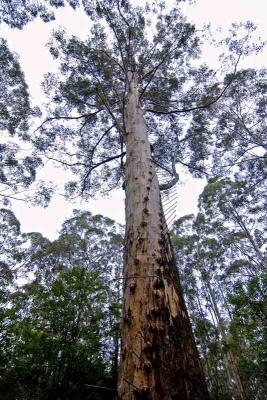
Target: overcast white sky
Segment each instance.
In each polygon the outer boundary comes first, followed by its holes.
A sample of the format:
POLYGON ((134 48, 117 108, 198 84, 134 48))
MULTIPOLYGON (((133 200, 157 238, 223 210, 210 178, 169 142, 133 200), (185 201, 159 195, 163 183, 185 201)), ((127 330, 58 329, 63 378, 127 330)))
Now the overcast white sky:
MULTIPOLYGON (((7 38, 10 48, 20 56, 20 62, 25 73, 34 104, 38 104, 42 98, 41 84, 44 74, 49 71, 56 71, 56 66, 49 53, 46 44, 51 34, 52 30, 59 26, 65 27, 69 33, 85 38, 88 31, 88 17, 81 11, 73 11, 69 6, 57 11, 56 21, 46 24, 38 20, 28 24, 22 31, 9 29, 5 26, 0 26, 0 36, 7 38)), ((75 203, 66 202, 60 194, 54 197, 48 208, 30 207, 25 203, 13 202, 13 210, 20 221, 23 232, 38 231, 51 239, 55 237, 63 221, 72 215, 73 208, 80 208, 103 214, 120 222, 124 223, 124 192, 120 190, 115 192, 108 198, 93 200, 87 203, 79 201, 75 203)), ((187 17, 198 26, 210 22, 213 29, 229 26, 231 22, 237 22, 250 20, 258 25, 258 35, 266 41, 267 35, 267 4, 266 0, 196 0, 196 4, 190 5, 186 2, 182 6, 187 17)), ((177 216, 197 212, 197 199, 203 188, 205 183, 187 176, 183 176, 177 188, 177 216)), ((49 168, 43 169, 40 175, 52 180, 63 181, 65 172, 54 168, 50 164, 49 168)), ((245 66, 258 67, 266 66, 267 54, 267 48, 260 56, 247 60, 245 66)), ((211 55, 207 55, 206 63, 211 62, 211 55)))

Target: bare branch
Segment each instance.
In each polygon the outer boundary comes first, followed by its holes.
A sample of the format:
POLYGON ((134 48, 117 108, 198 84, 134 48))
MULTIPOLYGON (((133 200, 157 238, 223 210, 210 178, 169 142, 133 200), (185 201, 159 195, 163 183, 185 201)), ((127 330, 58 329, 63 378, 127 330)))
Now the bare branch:
POLYGON ((17 198, 13 196, 9 195, 0 194, 1 197, 13 199, 13 200, 24 201, 25 203, 26 200, 25 199, 17 198))
POLYGON ((99 139, 95 145, 94 146, 92 150, 92 154, 94 152, 97 147, 103 139, 112 129, 113 128, 115 127, 115 124, 114 124, 108 128, 99 139))
POLYGON ((100 109, 93 113, 85 114, 77 116, 57 116, 48 118, 44 121, 43 121, 41 125, 35 129, 33 133, 34 133, 43 127, 45 124, 54 120, 58 120, 62 119, 67 120, 79 120, 79 119, 92 117, 96 115, 103 110, 101 109, 100 109))
POLYGON ((202 173, 207 176, 210 176, 210 174, 200 168, 199 168, 195 166, 193 166, 182 161, 178 159, 177 162, 189 168, 190 169, 198 171, 198 172, 202 173))
POLYGON ((151 158, 152 162, 159 167, 167 172, 171 175, 172 175, 172 171, 169 170, 169 169, 162 165, 157 161, 153 158, 151 158))
POLYGON ((93 388, 107 390, 111 391, 115 391, 116 393, 116 389, 114 389, 102 386, 94 385, 85 384, 85 386, 93 388))
POLYGON ((69 163, 65 161, 61 160, 45 155, 46 158, 53 161, 57 162, 63 165, 69 166, 70 167, 82 165, 83 166, 87 167, 90 165, 81 162, 69 163))
POLYGON ((123 152, 122 154, 116 155, 112 157, 110 157, 94 165, 93 164, 89 170, 88 170, 83 179, 83 183, 81 191, 81 195, 84 192, 87 180, 92 171, 102 165, 124 156, 126 153, 127 152, 123 152))
POLYGON ((94 165, 93 166, 91 169, 91 171, 96 168, 104 164, 119 158, 124 156, 125 154, 126 156, 126 152, 124 152, 122 153, 106 159, 94 165))
POLYGON ((120 7, 120 3, 119 5, 120 1, 118 0, 117 1, 117 7, 120 15, 123 20, 130 30, 130 25, 128 21, 126 19, 122 13, 120 7))

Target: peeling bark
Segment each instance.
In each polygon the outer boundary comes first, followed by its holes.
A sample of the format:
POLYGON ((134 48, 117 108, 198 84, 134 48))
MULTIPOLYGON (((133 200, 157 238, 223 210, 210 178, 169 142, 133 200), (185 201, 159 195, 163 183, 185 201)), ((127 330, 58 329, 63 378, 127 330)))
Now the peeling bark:
POLYGON ((147 137, 145 122, 138 94, 137 80, 134 74, 129 73, 129 84, 125 116, 126 130, 124 138, 127 151, 125 173, 126 205, 126 226, 124 272, 124 306, 122 326, 121 360, 119 369, 118 396, 119 400, 208 400, 208 394, 182 293, 172 247, 163 212, 158 181, 151 155, 151 148, 147 137))

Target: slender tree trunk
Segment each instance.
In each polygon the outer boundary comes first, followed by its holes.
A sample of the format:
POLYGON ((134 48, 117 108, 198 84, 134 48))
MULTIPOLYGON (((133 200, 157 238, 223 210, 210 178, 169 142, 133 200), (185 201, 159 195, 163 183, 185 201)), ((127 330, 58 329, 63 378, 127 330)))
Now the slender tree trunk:
POLYGON ((235 356, 230 347, 229 346, 229 337, 226 332, 224 322, 221 316, 215 297, 214 292, 208 280, 207 281, 207 285, 211 300, 218 324, 223 340, 225 344, 228 348, 227 357, 227 363, 231 372, 231 374, 235 381, 237 390, 241 399, 246 400, 246 395, 244 387, 241 379, 237 361, 235 356))
MULTIPOLYGON (((229 304, 225 296, 224 292, 221 287, 220 283, 218 283, 218 287, 221 295, 223 299, 224 305, 227 311, 228 315, 230 321, 232 322, 233 319, 232 314, 230 309, 229 304)), ((226 288, 226 292, 227 294, 227 290, 226 288)))
POLYGON ((147 137, 144 117, 138 98, 137 80, 134 73, 129 73, 129 86, 125 119, 126 123, 125 141, 127 152, 126 171, 126 222, 124 280, 124 307, 122 325, 121 359, 119 372, 118 395, 119 400, 149 399, 154 400, 201 400, 208 399, 206 384, 203 377, 196 347, 182 294, 170 240, 166 227, 161 201, 158 181, 151 157, 150 145, 147 137))
POLYGON ((241 216, 231 203, 231 205, 230 210, 235 220, 236 221, 250 243, 255 252, 259 259, 258 261, 260 266, 263 268, 263 272, 267 270, 267 263, 260 249, 257 245, 252 235, 243 220, 241 216))
MULTIPOLYGON (((205 329, 204 334, 201 338, 202 342, 203 353, 205 361, 207 379, 210 384, 210 386, 216 386, 218 389, 219 385, 217 370, 217 365, 214 365, 214 360, 212 364, 210 362, 210 358, 208 352, 209 344, 211 343, 211 339, 207 328, 205 323, 205 329), (213 385, 212 381, 213 382, 214 380, 215 384, 213 385)), ((196 300, 198 311, 203 321, 205 321, 206 318, 204 313, 200 299, 199 292, 197 285, 196 286, 196 300)))

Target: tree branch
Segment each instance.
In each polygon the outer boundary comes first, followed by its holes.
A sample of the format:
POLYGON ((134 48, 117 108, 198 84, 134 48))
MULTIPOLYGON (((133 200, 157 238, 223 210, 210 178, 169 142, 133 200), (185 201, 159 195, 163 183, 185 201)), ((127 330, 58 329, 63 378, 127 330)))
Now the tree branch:
POLYGON ((25 199, 17 198, 13 196, 9 195, 0 194, 1 197, 8 198, 15 200, 24 201, 25 203, 26 200, 25 199))
POLYGON ((235 78, 236 74, 237 66, 241 57, 240 53, 239 56, 235 65, 234 71, 233 72, 232 77, 218 96, 214 99, 206 104, 201 105, 190 108, 179 109, 175 110, 165 111, 159 111, 151 109, 147 109, 144 111, 155 113, 153 114, 166 115, 180 113, 184 113, 206 108, 216 103, 224 94, 230 85, 231 85, 235 78))
POLYGON ((85 386, 93 388, 106 390, 111 391, 115 391, 116 393, 116 389, 114 389, 102 386, 94 385, 85 384, 85 386))
POLYGON ((82 165, 83 166, 87 167, 90 165, 81 162, 69 163, 65 161, 60 160, 46 155, 44 156, 49 160, 51 160, 70 167, 82 165))
POLYGON ((174 177, 172 180, 167 183, 160 185, 159 186, 160 191, 171 189, 179 180, 179 175, 176 170, 176 166, 175 164, 176 162, 177 148, 176 148, 173 155, 172 160, 172 173, 174 177))
POLYGON ((78 116, 73 117, 69 116, 57 116, 48 118, 44 121, 42 122, 40 126, 35 129, 33 133, 34 133, 40 129, 48 122, 50 122, 54 120, 64 119, 65 120, 78 120, 84 118, 91 117, 97 115, 100 111, 101 113, 102 109, 100 109, 96 111, 96 112, 88 114, 85 114, 78 116))
POLYGON ((190 168, 204 174, 204 175, 209 176, 210 176, 210 174, 203 170, 199 168, 186 163, 178 159, 177 162, 185 166, 190 169, 190 168))
POLYGON ((113 57, 106 51, 103 49, 92 49, 92 52, 99 53, 103 53, 108 58, 116 64, 123 72, 124 74, 125 72, 124 68, 120 63, 120 62, 113 57))
POLYGON ((125 152, 124 152, 120 154, 112 157, 110 157, 94 165, 88 170, 83 179, 83 183, 81 191, 81 195, 82 195, 85 189, 86 183, 87 180, 92 171, 102 165, 109 162, 124 156, 127 153, 125 152))
POLYGON ((108 22, 113 32, 116 39, 122 62, 124 71, 126 74, 127 68, 126 64, 125 66, 125 61, 123 55, 123 53, 120 40, 119 39, 115 28, 113 23, 112 22, 110 17, 109 14, 108 10, 102 4, 102 7, 98 1, 97 2, 98 6, 103 10, 106 16, 108 22))
MULTIPOLYGON (((139 97, 140 100, 145 93, 149 85, 153 79, 155 75, 158 70, 164 63, 168 58, 169 56, 178 46, 177 46, 173 49, 171 49, 172 45, 176 42, 174 40, 170 46, 169 50, 165 56, 152 70, 148 72, 145 76, 149 76, 148 82, 147 83, 143 89, 139 97)), ((141 78, 144 79, 144 78, 145 77, 141 78)))

